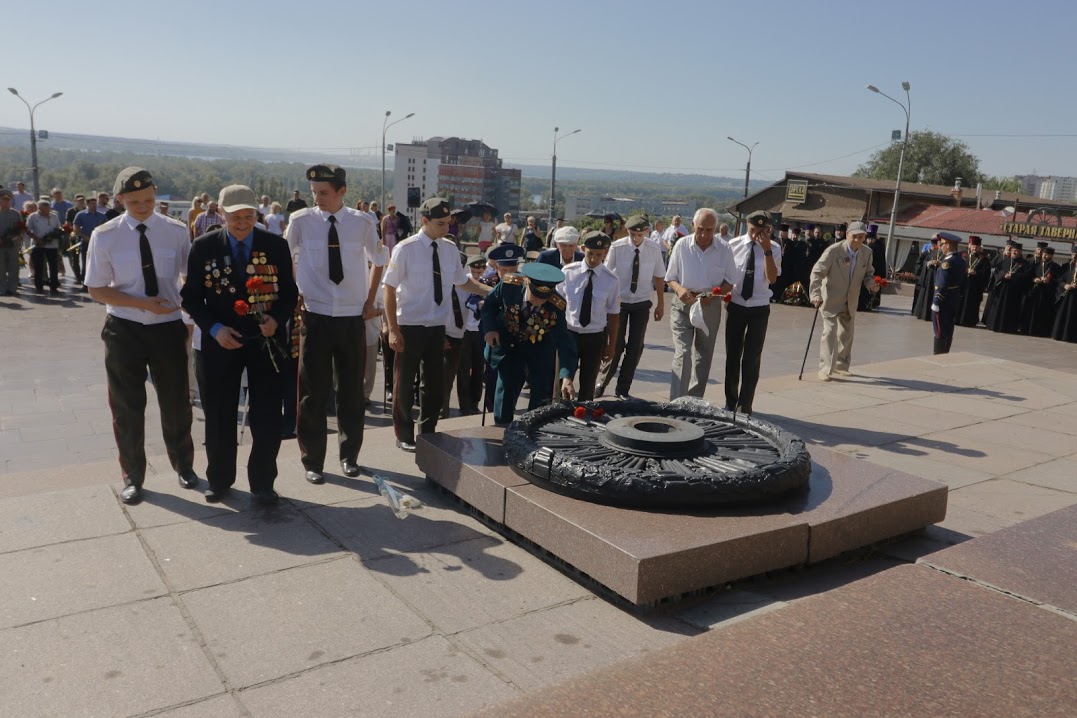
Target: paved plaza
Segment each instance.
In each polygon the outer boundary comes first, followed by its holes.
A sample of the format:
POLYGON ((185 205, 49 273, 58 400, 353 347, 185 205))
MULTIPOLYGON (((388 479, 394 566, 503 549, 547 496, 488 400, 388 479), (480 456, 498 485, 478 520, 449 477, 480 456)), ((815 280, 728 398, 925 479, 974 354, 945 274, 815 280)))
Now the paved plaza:
MULTIPOLYGON (((51 298, 24 295, 0 300, 3 361, 0 371, 0 645, 0 714, 18 716, 331 716, 498 715, 501 702, 527 700, 599 669, 616 676, 619 663, 699 644, 693 638, 761 646, 780 621, 805 623, 810 615, 842 615, 842 600, 856 601, 873 579, 898 586, 958 572, 934 554, 1003 533, 1077 503, 1077 345, 958 328, 951 356, 931 357, 931 325, 908 316, 909 298, 888 294, 882 312, 858 316, 851 379, 823 384, 816 377, 818 326, 802 381, 796 380, 813 316, 809 309, 774 306, 755 411, 816 445, 949 486, 947 519, 922 533, 804 569, 761 576, 639 615, 623 610, 498 533, 425 483, 411 456, 395 449, 391 424, 376 389, 356 480, 329 472, 322 487, 305 483, 294 440, 282 445, 277 489, 285 500, 277 509, 253 508, 241 477, 231 498, 213 507, 178 485, 165 457, 152 390, 146 432, 151 468, 142 505, 123 506, 104 380, 101 307, 77 292, 51 298), (394 517, 372 482, 377 473, 427 504, 404 521, 394 517)), ((960 588, 990 594, 991 615, 1049 635, 1053 620, 1072 627, 1077 608, 1052 594, 1034 602, 990 589, 1013 579, 1001 576, 960 588)), ((672 349, 668 320, 653 324, 632 395, 665 400, 672 349)), ((722 404, 723 355, 720 341, 706 398, 722 404)), ((444 431, 477 426, 480 418, 455 416, 438 424, 444 431)), ((1077 711, 1077 698, 1061 691, 1061 707, 1077 711)), ((195 409, 195 446, 201 445, 202 421, 195 409)), ((204 477, 205 452, 198 452, 195 469, 204 477)), ((930 618, 946 630, 942 613, 930 618)))

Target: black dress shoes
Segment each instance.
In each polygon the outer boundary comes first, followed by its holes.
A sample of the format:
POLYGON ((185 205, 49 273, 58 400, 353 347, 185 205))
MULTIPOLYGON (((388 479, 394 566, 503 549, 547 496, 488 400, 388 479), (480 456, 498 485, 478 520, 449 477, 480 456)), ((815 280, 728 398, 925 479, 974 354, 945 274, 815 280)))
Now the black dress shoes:
POLYGON ((360 473, 360 467, 356 462, 345 459, 340 462, 342 470, 345 476, 350 477, 357 477, 360 473))
POLYGON ((133 505, 141 502, 143 497, 141 487, 134 485, 127 485, 122 491, 120 495, 121 501, 126 504, 133 505))
POLYGON ((204 493, 205 501, 208 503, 217 503, 230 494, 231 492, 229 488, 217 489, 209 488, 204 493))
POLYGON ((309 470, 305 472, 305 477, 308 482, 312 484, 324 484, 324 477, 320 471, 313 471, 309 470))
POLYGON ((178 472, 178 483, 182 488, 191 489, 195 488, 197 486, 199 479, 193 469, 188 468, 178 472))
POLYGON ((413 453, 416 451, 416 446, 414 442, 405 441, 401 440, 396 440, 396 446, 406 452, 413 453))
POLYGON ((253 493, 254 498, 257 503, 263 506, 274 506, 280 503, 280 497, 274 490, 266 490, 253 493))

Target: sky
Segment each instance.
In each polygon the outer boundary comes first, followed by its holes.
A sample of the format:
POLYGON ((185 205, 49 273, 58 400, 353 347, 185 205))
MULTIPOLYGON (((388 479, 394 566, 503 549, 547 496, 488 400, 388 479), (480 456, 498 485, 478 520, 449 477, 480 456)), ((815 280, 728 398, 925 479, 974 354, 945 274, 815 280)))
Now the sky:
MULTIPOLYGON (((400 1, 371 3, 360 0, 171 2, 118 0, 99 9, 71 0, 52 0, 47 19, 5 37, 4 86, 13 86, 32 103, 60 90, 65 94, 36 110, 36 127, 56 132, 293 149, 352 149, 378 156, 386 110, 392 121, 416 113, 388 131, 388 143, 442 135, 482 139, 511 164, 549 164, 555 128, 582 131, 558 143, 558 165, 739 176, 749 153, 726 138, 757 146, 752 156, 752 179, 778 179, 787 168, 845 175, 890 141, 891 130, 904 128, 904 110, 864 88, 870 83, 903 102, 902 80, 911 82, 911 129, 938 131, 965 141, 987 174, 1077 175, 1077 58, 1071 42, 1077 7, 1071 0, 953 2, 891 1, 619 2, 400 1)), ((28 128, 27 107, 6 93, 0 99, 0 126, 28 128)))

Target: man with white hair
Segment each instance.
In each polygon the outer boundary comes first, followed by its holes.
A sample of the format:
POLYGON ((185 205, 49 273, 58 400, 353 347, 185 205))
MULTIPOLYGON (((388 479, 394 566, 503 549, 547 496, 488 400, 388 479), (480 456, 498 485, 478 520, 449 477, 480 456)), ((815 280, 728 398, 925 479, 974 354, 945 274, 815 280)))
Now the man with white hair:
POLYGON ((719 217, 712 208, 700 208, 692 219, 694 232, 674 244, 670 254, 665 280, 675 295, 671 305, 671 324, 674 348, 670 394, 671 400, 687 395, 702 398, 706 388, 721 319, 721 296, 728 294, 736 279, 736 267, 729 245, 714 239, 719 217), (694 323, 691 318, 692 306, 698 303, 700 318, 694 323))
POLYGON ((538 256, 537 261, 554 266, 560 269, 567 264, 583 260, 583 252, 578 250, 579 232, 575 227, 568 226, 560 228, 554 233, 554 248, 543 251, 538 256))

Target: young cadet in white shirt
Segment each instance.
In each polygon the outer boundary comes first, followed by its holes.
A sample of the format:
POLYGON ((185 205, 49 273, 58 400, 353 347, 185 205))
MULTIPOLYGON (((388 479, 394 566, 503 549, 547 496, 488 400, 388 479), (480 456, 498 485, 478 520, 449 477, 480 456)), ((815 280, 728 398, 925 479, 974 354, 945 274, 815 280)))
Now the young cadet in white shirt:
POLYGON ((187 225, 155 212, 156 190, 151 174, 145 169, 129 166, 118 174, 113 194, 123 197, 126 212, 94 229, 89 246, 85 280, 91 298, 106 305, 107 315, 102 333, 110 406, 125 489, 119 495, 124 504, 141 502, 146 463, 144 444, 147 369, 154 383, 161 414, 162 432, 170 462, 183 488, 196 488, 199 479, 193 471, 192 412, 188 391, 187 330, 181 318, 180 279, 186 272, 191 245, 187 225))
POLYGON ((397 243, 384 278, 384 300, 390 347, 396 352, 393 398, 394 423, 397 447, 409 452, 415 452, 415 423, 411 416, 416 375, 421 373, 419 417, 421 433, 434 433, 443 402, 445 326, 452 315, 452 286, 463 286, 470 292, 485 296, 490 288, 476 282, 460 263, 458 251, 453 241, 446 239, 452 209, 447 199, 435 197, 425 201, 420 208, 422 227, 419 233, 397 243))
POLYGON ((364 379, 366 356, 365 321, 378 315, 375 299, 386 258, 373 223, 368 215, 343 205, 347 190, 345 170, 335 165, 319 164, 307 169, 315 207, 299 209, 291 214, 285 235, 296 264, 296 280, 303 303, 301 352, 299 362, 299 398, 297 434, 307 482, 322 484, 327 440, 327 407, 330 385, 336 388, 339 460, 345 476, 353 477, 359 474, 357 459, 363 442, 365 413, 364 379))
POLYGON ((650 228, 645 216, 632 216, 625 222, 630 236, 614 241, 605 262, 606 266, 619 278, 620 315, 614 356, 606 368, 595 395, 601 397, 614 375, 618 376, 615 391, 617 397, 627 397, 644 347, 645 335, 651 315, 651 290, 657 291, 653 314, 655 321, 660 321, 664 315, 665 266, 660 248, 648 238, 650 228))
POLYGON ((683 237, 673 245, 665 278, 676 298, 671 302, 671 324, 674 346, 670 395, 670 401, 686 395, 702 398, 708 381, 716 339, 721 319, 721 299, 711 297, 716 288, 721 295, 727 293, 737 279, 731 250, 727 244, 716 240, 717 214, 712 208, 700 208, 693 218, 694 234, 683 237), (705 329, 696 328, 690 321, 691 305, 700 302, 705 329))
POLYGON ((747 216, 747 233, 729 241, 736 268, 737 282, 727 309, 725 336, 726 348, 725 388, 726 410, 750 414, 760 371, 761 356, 769 320, 771 288, 781 273, 781 249, 777 242, 771 243, 771 218, 766 212, 758 211, 747 216))
POLYGON ((599 231, 591 231, 583 235, 584 260, 565 265, 562 269, 566 280, 557 288, 566 300, 566 323, 576 342, 580 382, 577 394, 579 401, 591 401, 594 397, 601 361, 611 361, 615 351, 620 315, 620 294, 617 276, 603 264, 612 242, 609 236, 599 231))
MULTIPOLYGON (((464 333, 462 341, 456 379, 458 403, 462 415, 479 414, 479 403, 482 398, 484 363, 483 357, 485 344, 480 325, 481 297, 460 288, 455 288, 463 302, 464 320, 464 333)), ((476 255, 468 260, 468 268, 473 279, 480 281, 488 261, 484 255, 476 255)))

